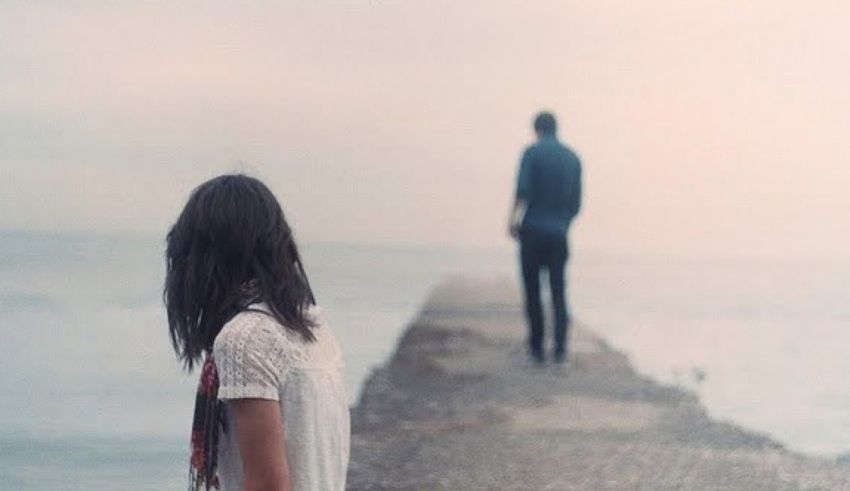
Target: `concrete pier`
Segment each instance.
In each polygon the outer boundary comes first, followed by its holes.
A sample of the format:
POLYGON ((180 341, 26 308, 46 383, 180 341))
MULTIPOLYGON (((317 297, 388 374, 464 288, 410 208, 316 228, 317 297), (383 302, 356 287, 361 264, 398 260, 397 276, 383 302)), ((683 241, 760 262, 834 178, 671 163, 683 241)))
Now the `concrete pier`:
POLYGON ((369 378, 353 416, 352 462, 349 473, 349 489, 479 490, 803 490, 850 490, 850 465, 794 454, 765 436, 710 419, 695 396, 680 389, 663 386, 635 373, 624 355, 610 348, 598 335, 579 325, 572 331, 572 362, 565 368, 524 366, 522 361, 525 326, 515 285, 506 280, 457 279, 448 280, 436 288, 401 340, 393 358, 369 378))

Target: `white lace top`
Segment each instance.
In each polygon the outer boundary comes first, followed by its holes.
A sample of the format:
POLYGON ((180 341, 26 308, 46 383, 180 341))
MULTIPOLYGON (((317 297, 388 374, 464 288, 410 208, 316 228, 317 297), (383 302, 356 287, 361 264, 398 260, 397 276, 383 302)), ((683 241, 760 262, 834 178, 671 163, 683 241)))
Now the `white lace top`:
MULTIPOLYGON (((285 328, 265 313, 247 311, 239 314, 224 326, 214 342, 214 357, 220 380, 219 399, 259 398, 279 401, 283 421, 286 452, 294 490, 344 491, 350 444, 349 410, 343 377, 341 350, 333 334, 322 322, 319 308, 309 312, 319 324, 313 331, 317 340, 311 343, 304 340, 301 335, 285 328)), ((223 491, 241 490, 243 481, 241 460, 234 432, 230 430, 221 434, 219 444, 219 474, 223 491)), ((234 424, 225 405, 227 428, 232 429, 234 424)), ((268 309, 264 304, 256 304, 251 308, 268 309)))

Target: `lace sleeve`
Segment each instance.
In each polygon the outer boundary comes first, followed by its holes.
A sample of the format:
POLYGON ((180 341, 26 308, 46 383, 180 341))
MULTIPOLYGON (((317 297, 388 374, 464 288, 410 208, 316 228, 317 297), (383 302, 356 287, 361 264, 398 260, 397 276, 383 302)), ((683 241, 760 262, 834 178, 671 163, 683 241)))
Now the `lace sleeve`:
POLYGON ((220 382, 218 395, 220 399, 256 398, 274 400, 279 400, 279 392, 284 376, 280 366, 280 362, 283 349, 281 337, 276 331, 276 325, 264 318, 264 314, 240 314, 225 326, 216 338, 213 352, 220 382))

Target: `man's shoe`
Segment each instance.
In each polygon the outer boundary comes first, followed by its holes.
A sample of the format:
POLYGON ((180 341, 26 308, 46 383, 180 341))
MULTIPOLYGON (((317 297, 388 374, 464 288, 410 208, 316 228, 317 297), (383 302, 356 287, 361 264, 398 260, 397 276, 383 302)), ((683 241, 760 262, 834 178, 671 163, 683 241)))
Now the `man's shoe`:
POLYGON ((567 357, 565 353, 563 352, 556 352, 553 357, 553 361, 556 365, 563 366, 567 364, 567 357))
POLYGON ((532 352, 527 355, 526 360, 526 365, 530 367, 542 367, 545 363, 544 357, 542 353, 536 353, 532 352))

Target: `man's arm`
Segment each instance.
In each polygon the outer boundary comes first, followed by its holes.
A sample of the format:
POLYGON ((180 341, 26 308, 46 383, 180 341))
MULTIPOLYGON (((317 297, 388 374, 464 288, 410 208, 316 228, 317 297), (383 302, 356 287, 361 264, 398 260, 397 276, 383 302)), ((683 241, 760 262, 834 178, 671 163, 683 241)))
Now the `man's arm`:
POLYGON ((582 194, 582 176, 581 163, 577 159, 577 166, 571 194, 571 208, 570 206, 571 219, 578 215, 581 208, 582 194))
POLYGON ((514 204, 509 215, 508 227, 509 235, 514 238, 517 238, 528 206, 528 200, 531 193, 532 178, 531 177, 531 160, 532 162, 531 147, 524 152, 521 159, 517 182, 514 204))

